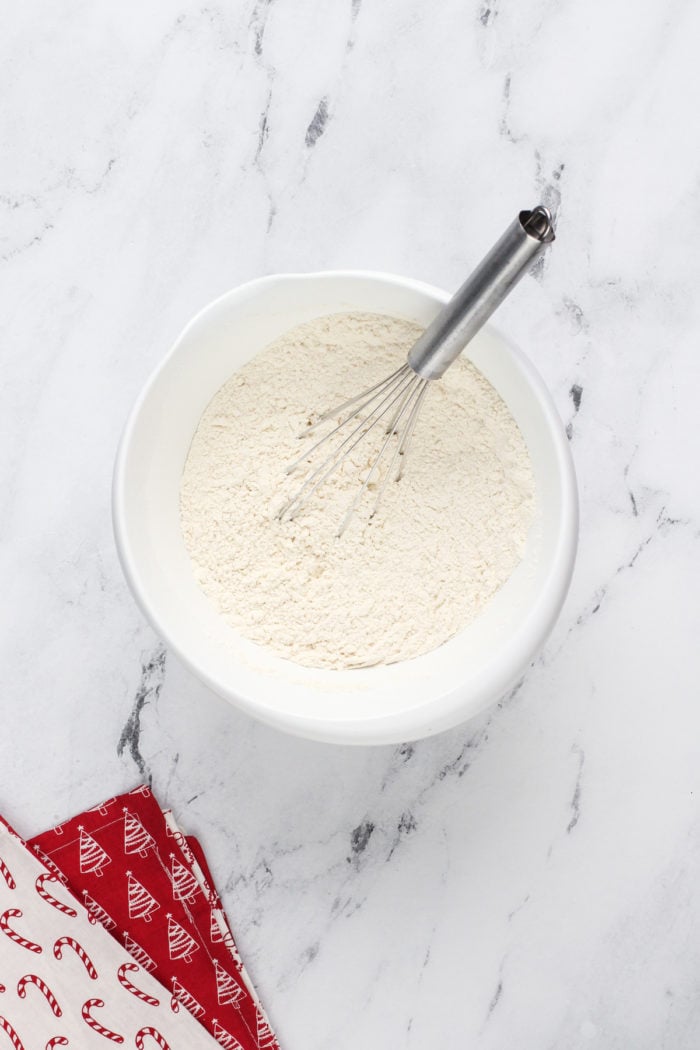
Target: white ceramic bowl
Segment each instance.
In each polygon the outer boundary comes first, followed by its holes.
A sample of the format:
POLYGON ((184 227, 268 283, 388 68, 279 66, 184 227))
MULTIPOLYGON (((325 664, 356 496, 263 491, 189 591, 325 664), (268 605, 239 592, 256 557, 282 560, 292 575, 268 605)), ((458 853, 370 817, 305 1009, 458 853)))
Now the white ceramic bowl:
POLYGON ((232 373, 288 328, 326 313, 356 310, 389 314, 427 325, 449 295, 422 283, 390 275, 354 271, 266 277, 241 286, 204 308, 190 323, 145 386, 129 418, 118 453, 114 477, 113 510, 116 541, 125 575, 140 607, 157 632, 196 675, 234 705, 269 724, 298 735, 331 742, 363 744, 393 744, 434 734, 473 716, 515 684, 544 643, 561 608, 572 574, 577 538, 577 492, 567 440, 548 391, 530 362, 494 328, 485 328, 468 347, 468 355, 505 400, 522 431, 534 465, 539 506, 523 562, 477 620, 434 652, 389 666, 347 671, 303 668, 239 636, 221 620, 195 582, 179 525, 179 484, 195 428, 209 400, 232 373))

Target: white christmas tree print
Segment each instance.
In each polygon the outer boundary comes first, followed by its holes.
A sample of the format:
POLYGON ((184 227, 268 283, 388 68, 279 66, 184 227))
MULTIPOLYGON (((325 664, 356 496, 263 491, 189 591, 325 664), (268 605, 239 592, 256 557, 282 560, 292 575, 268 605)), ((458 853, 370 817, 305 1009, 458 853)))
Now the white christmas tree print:
POLYGON ((224 1050, 244 1050, 239 1041, 229 1032, 221 1026, 215 1017, 213 1020, 213 1034, 224 1050))
POLYGON ((212 943, 223 943, 228 947, 233 947, 233 939, 232 934, 228 930, 224 934, 221 923, 217 916, 217 909, 212 909, 210 916, 210 939, 212 943))
POLYGON ((212 943, 219 943, 223 941, 224 937, 221 928, 217 919, 216 910, 212 909, 210 913, 210 939, 212 943))
POLYGON ((199 889, 199 885, 194 875, 181 863, 176 859, 175 855, 170 853, 171 865, 171 879, 174 899, 183 901, 192 902, 197 895, 199 889))
POLYGON ((242 967, 242 961, 237 950, 232 933, 228 927, 222 911, 216 909, 212 909, 210 915, 210 939, 212 943, 222 943, 231 953, 237 972, 241 973, 242 967))
POLYGON ((183 1005, 194 1017, 199 1019, 205 1015, 205 1009, 174 977, 172 980, 172 1000, 171 1007, 176 1011, 172 1006, 173 1003, 178 1003, 183 1005))
POLYGON ((90 873, 101 877, 103 868, 112 861, 106 852, 93 837, 84 830, 83 826, 79 826, 80 836, 79 844, 80 870, 81 874, 90 873))
POLYGON ((129 918, 141 918, 147 922, 151 922, 151 913, 160 908, 160 904, 157 901, 139 881, 134 877, 130 871, 127 871, 128 884, 127 882, 129 918))
POLYGON ((109 807, 116 802, 116 798, 113 797, 97 805, 88 810, 88 812, 96 812, 103 816, 107 816, 109 807))
POLYGON ((229 973, 215 960, 215 967, 217 994, 217 1000, 220 1005, 236 1004, 243 997, 244 992, 234 977, 229 973))
POLYGON ((125 854, 137 853, 143 858, 147 857, 149 849, 155 848, 156 844, 154 839, 135 815, 129 813, 128 809, 124 808, 124 850, 125 854))
POLYGON ((89 921, 94 925, 98 922, 108 930, 116 928, 116 923, 107 912, 104 908, 103 908, 83 889, 83 903, 88 912, 89 921))
POLYGON ((199 947, 196 942, 182 926, 173 919, 170 913, 168 913, 168 935, 169 955, 171 960, 183 959, 186 963, 191 963, 191 956, 199 947))
POLYGON ((156 970, 156 964, 141 946, 124 930, 124 938, 123 943, 125 948, 135 960, 149 972, 156 970))
POLYGON ((257 1039, 259 1050, 275 1050, 278 1046, 276 1039, 267 1021, 258 1010, 257 1015, 257 1039))

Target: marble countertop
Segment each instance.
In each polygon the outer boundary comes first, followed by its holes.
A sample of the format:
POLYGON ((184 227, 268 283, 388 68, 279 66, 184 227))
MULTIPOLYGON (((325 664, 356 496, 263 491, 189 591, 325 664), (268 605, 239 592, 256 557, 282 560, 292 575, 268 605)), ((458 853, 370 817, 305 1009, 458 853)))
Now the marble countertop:
POLYGON ((700 1038, 700 750, 698 568, 700 518, 698 392, 700 141, 697 134, 699 6, 689 0, 626 2, 451 0, 437 7, 417 0, 214 4, 55 4, 17 6, 0 42, 2 333, 0 524, 2 571, 0 810, 26 835, 146 779, 206 846, 244 955, 286 1050, 518 1049, 692 1050, 700 1038), (346 267, 394 271, 453 289, 517 210, 542 200, 558 214, 558 241, 545 263, 504 307, 498 320, 531 356, 552 390, 571 439, 581 493, 581 549, 568 602, 546 648, 515 694, 472 723, 428 741, 393 748, 343 749, 285 737, 244 717, 197 682, 163 648, 136 609, 117 565, 110 523, 110 476, 119 430, 145 378, 193 312, 225 290, 265 272, 346 267))

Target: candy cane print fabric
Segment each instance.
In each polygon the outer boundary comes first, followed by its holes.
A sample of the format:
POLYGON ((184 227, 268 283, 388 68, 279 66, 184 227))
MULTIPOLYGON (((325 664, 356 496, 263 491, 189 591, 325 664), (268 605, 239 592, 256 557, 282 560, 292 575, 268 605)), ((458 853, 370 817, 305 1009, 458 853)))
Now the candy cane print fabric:
POLYGON ((54 1046, 104 1050, 110 1046, 168 1048, 179 1050, 217 1050, 219 1043, 185 1010, 173 1012, 170 1005, 171 993, 127 954, 66 887, 55 870, 49 871, 0 817, 0 1050, 53 1050, 54 1046))
MULTIPOLYGON (((280 1050, 237 951, 235 943, 210 877, 204 873, 205 862, 198 844, 195 852, 169 812, 163 813, 149 788, 145 784, 124 795, 113 798, 32 839, 30 843, 85 904, 92 922, 100 923, 126 948, 136 963, 159 980, 169 991, 168 1000, 172 1013, 188 1012, 216 1037, 221 1046, 251 1050, 280 1050)), ((122 979, 140 987, 139 981, 124 970, 122 979)), ((47 882, 44 889, 56 892, 55 885, 47 882)))

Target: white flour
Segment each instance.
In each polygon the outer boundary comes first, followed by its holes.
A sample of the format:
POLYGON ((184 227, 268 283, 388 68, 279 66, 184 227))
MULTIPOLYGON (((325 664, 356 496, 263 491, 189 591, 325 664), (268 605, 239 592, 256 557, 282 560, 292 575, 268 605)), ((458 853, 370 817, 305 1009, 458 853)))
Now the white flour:
POLYGON ((199 585, 228 623, 245 636, 303 665, 342 668, 406 659, 436 648, 471 621, 505 582, 521 558, 534 507, 532 468, 522 435, 501 398, 475 368, 462 358, 430 388, 417 424, 402 481, 388 485, 376 517, 366 520, 371 501, 360 508, 340 540, 335 533, 377 449, 370 440, 359 444, 355 458, 319 489, 294 521, 277 522, 274 514, 301 484, 304 472, 286 476, 283 469, 307 447, 296 438, 310 418, 373 384, 402 364, 421 328, 384 315, 352 313, 325 316, 291 330, 259 354, 218 391, 203 415, 189 451, 181 486, 181 526, 199 585))

